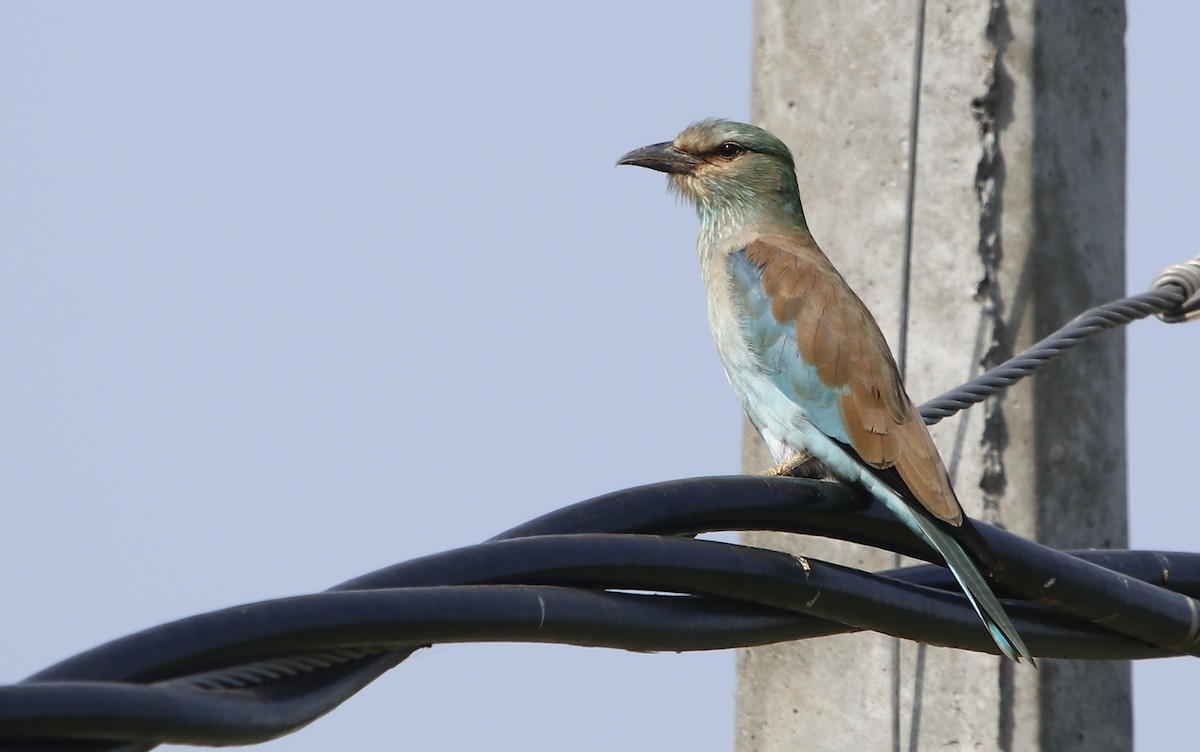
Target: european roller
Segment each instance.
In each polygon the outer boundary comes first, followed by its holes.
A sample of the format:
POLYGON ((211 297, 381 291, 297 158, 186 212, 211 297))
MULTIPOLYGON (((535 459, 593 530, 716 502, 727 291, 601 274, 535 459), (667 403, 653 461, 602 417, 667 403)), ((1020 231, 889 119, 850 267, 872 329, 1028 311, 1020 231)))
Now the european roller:
POLYGON ((1002 653, 1011 659, 1033 659, 981 572, 999 564, 962 509, 931 435, 904 388, 894 359, 876 321, 811 237, 800 200, 793 158, 786 144, 765 130, 748 124, 712 119, 692 124, 673 141, 642 147, 623 156, 617 164, 642 166, 668 174, 669 186, 695 206, 699 219, 698 252, 707 295, 710 326, 729 381, 748 416, 779 463, 811 456, 835 479, 864 488, 942 556, 1002 653))

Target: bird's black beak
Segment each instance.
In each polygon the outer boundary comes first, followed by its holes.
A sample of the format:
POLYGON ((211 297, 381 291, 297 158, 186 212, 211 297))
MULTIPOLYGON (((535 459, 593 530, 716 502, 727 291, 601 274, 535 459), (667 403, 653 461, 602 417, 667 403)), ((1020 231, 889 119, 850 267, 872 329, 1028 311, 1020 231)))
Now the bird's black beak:
POLYGON ((678 174, 692 174, 702 161, 694 156, 678 150, 674 147, 672 142, 664 142, 635 149, 621 157, 617 164, 640 166, 667 173, 678 174))

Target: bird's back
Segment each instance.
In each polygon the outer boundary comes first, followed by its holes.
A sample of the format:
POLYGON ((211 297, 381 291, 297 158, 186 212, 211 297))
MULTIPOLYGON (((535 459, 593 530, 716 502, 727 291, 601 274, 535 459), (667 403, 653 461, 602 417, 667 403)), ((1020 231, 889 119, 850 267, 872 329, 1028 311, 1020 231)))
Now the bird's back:
POLYGON ((909 496, 937 518, 957 526, 964 517, 930 433, 903 388, 894 359, 881 332, 868 310, 806 232, 764 236, 724 256, 733 318, 720 326, 736 328, 756 374, 729 377, 731 382, 766 381, 750 389, 737 389, 750 418, 773 446, 773 453, 794 453, 806 447, 793 445, 802 434, 786 422, 804 419, 851 450, 866 465, 880 471, 895 468, 909 496))

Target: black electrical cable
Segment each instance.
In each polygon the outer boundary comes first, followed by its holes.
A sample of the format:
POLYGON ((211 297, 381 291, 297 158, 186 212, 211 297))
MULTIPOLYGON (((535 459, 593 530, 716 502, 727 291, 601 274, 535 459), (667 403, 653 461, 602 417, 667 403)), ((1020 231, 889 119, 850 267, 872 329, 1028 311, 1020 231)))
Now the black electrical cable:
MULTIPOLYGON (((736 516, 742 527, 773 527, 804 531, 869 528, 877 544, 904 538, 899 523, 860 495, 820 481, 738 477, 688 480, 633 489, 566 508, 489 543, 414 560, 356 579, 324 594, 256 604, 194 617, 101 646, 0 692, 0 736, 71 728, 90 737, 228 743, 231 739, 283 733, 327 711, 419 645, 463 639, 546 639, 638 649, 706 649, 849 631, 854 625, 981 651, 993 647, 960 594, 904 585, 903 580, 949 586, 930 565, 877 576, 773 552, 713 542, 647 535, 661 529, 685 535, 707 531, 736 516), (203 695, 204 701, 170 719, 157 714, 153 734, 146 731, 147 720, 118 715, 64 722, 63 708, 85 709, 105 696, 103 687, 119 687, 104 706, 111 710, 136 697, 111 680, 164 682, 156 706, 201 692, 191 685, 222 687, 222 676, 244 682, 235 667, 254 663, 259 684, 203 695), (361 650, 347 661, 297 674, 279 670, 297 655, 335 650, 361 650), (46 726, 30 725, 30 697, 51 698, 61 714, 46 726), (707 593, 709 597, 653 596, 603 592, 602 586, 707 593), (247 726, 246 713, 259 717, 268 706, 274 720, 266 730, 261 719, 247 726), (640 530, 640 534, 578 534, 570 531, 589 528, 607 531, 640 530), (536 622, 528 604, 530 592, 541 598, 536 622), (782 611, 801 607, 833 621, 782 611), (526 610, 502 619, 519 597, 526 610), (392 654, 371 654, 386 645, 404 648, 392 654), (451 585, 520 582, 542 585, 451 585), (531 526, 544 536, 528 537, 531 526)), ((1006 606, 1034 650, 1042 655, 1107 658, 1151 657, 1170 653, 1031 604, 1010 603, 1006 606)), ((1196 586, 1200 567, 1197 556, 1107 552, 1102 555, 1110 566, 1128 558, 1141 576, 1161 579, 1164 568, 1190 569, 1191 578, 1170 577, 1172 583, 1196 586)), ((1007 559, 1009 542, 1001 533, 993 542, 1007 559)))

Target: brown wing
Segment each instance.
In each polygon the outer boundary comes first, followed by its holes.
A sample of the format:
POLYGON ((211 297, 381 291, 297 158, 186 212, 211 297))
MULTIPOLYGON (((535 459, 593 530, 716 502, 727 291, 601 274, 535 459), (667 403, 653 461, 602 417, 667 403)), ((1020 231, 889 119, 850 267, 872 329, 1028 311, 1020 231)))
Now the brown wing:
POLYGON ((782 324, 794 320, 797 345, 803 360, 814 365, 823 384, 833 388, 848 388, 841 400, 841 411, 851 446, 864 462, 877 469, 895 468, 910 494, 935 517, 957 527, 963 523, 963 513, 931 435, 904 390, 893 358, 879 327, 867 309, 808 234, 801 236, 770 236, 751 243, 745 250, 747 258, 761 270, 764 290, 771 299, 773 317, 782 324))

